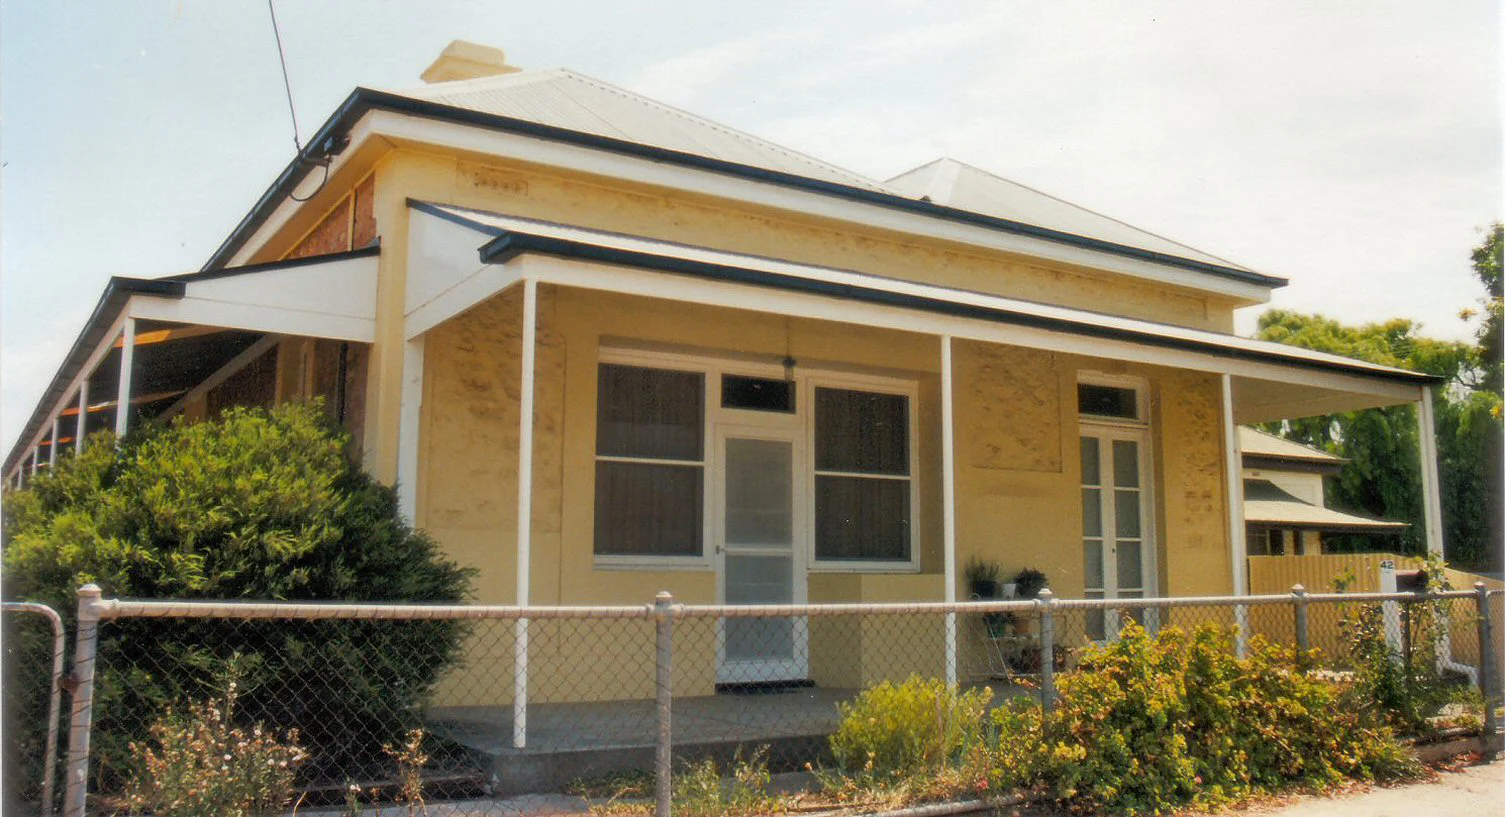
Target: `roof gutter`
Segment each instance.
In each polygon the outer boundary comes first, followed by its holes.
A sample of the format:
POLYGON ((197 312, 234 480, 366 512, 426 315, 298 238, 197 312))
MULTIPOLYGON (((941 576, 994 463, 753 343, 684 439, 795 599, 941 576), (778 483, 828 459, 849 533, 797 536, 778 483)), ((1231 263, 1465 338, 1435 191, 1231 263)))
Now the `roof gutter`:
POLYGON ((1270 288, 1286 286, 1287 279, 1095 239, 892 194, 737 163, 403 96, 398 94, 357 87, 313 136, 308 146, 282 172, 204 265, 205 272, 225 266, 312 169, 338 151, 354 126, 367 112, 382 110, 502 131, 700 169, 936 218, 1193 271, 1270 288))
MULTIPOLYGON (((930 297, 814 280, 778 273, 602 246, 549 236, 505 230, 479 248, 481 263, 501 263, 526 252, 646 269, 713 280, 754 285, 964 318, 975 319, 1212 355, 1222 358, 1281 364, 1327 372, 1374 378, 1416 386, 1440 384, 1444 379, 1432 375, 1402 370, 1357 370, 1339 363, 1223 346, 1194 339, 1164 336, 1144 331, 1086 323, 1063 318, 1018 312, 997 307, 966 304, 930 297)), ((412 207, 445 219, 450 217, 442 211, 417 202, 409 202, 412 207)))

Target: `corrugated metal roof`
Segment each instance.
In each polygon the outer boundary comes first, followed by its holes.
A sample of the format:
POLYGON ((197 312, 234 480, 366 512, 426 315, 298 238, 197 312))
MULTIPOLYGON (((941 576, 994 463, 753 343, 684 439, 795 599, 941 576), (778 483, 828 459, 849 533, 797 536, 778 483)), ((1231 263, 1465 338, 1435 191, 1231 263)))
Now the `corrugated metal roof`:
POLYGON ((393 92, 408 97, 728 161, 883 192, 891 192, 879 182, 752 135, 706 119, 599 80, 564 69, 519 72, 436 84, 393 92))
POLYGON ((1002 218, 1123 245, 1247 271, 1245 267, 1185 245, 950 158, 941 158, 888 180, 886 186, 915 198, 926 197, 936 204, 1002 218))
POLYGON ((1307 503, 1288 493, 1266 480, 1244 480, 1245 495, 1244 514, 1246 523, 1331 531, 1363 530, 1377 532, 1398 532, 1408 526, 1404 523, 1387 521, 1345 513, 1307 503))
POLYGON ((1238 428, 1240 449, 1244 455, 1277 459, 1338 464, 1347 460, 1319 449, 1289 440, 1249 427, 1242 426, 1238 428))

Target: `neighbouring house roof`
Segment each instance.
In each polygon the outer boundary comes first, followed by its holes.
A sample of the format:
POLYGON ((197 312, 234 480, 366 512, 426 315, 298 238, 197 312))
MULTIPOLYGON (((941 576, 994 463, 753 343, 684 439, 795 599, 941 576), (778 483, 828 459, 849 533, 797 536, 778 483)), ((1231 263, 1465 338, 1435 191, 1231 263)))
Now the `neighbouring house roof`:
POLYGON ((1233 358, 1387 379, 1413 385, 1436 383, 1432 376, 1281 344, 1207 331, 838 269, 458 207, 410 200, 410 207, 494 237, 479 248, 482 262, 499 263, 523 252, 569 257, 715 280, 742 283, 942 314, 1032 327, 1090 337, 1131 342, 1233 358))
POLYGON ((1335 472, 1347 460, 1342 457, 1256 429, 1241 425, 1238 430, 1240 449, 1245 467, 1328 472, 1335 472))
POLYGON ((397 92, 357 88, 309 141, 309 147, 287 167, 204 266, 210 270, 226 264, 291 191, 328 156, 336 152, 357 121, 370 112, 379 110, 529 136, 700 169, 1130 258, 1267 288, 1285 286, 1284 278, 1259 273, 1037 193, 1030 207, 1004 210, 971 198, 946 204, 897 187, 893 187, 751 135, 701 118, 610 84, 565 69, 514 73, 435 84, 397 92))
POLYGON ((1267 480, 1247 479, 1244 483, 1244 515, 1246 524, 1259 526, 1289 528, 1331 532, 1397 533, 1408 527, 1406 523, 1394 522, 1345 513, 1308 503, 1283 490, 1267 480))
POLYGON ((1098 239, 1103 241, 1201 261, 1208 264, 1244 270, 1249 268, 1182 244, 951 158, 940 158, 888 180, 887 186, 911 197, 924 197, 937 204, 1098 239))

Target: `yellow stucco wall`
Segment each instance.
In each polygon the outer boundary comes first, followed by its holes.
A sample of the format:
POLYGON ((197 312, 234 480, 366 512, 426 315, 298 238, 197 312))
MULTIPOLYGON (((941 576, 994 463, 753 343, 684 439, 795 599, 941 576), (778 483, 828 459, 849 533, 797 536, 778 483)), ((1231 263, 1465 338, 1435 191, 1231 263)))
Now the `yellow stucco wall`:
MULTIPOLYGON (((811 573, 808 586, 812 602, 940 600, 943 596, 938 403, 938 341, 887 330, 787 319, 776 316, 546 286, 540 288, 535 435, 531 601, 536 604, 646 605, 662 589, 688 604, 716 602, 716 577, 711 571, 614 569, 597 566, 593 557, 596 372, 603 339, 728 354, 760 354, 909 374, 917 383, 920 573, 811 573)), ((1079 597, 1082 592, 1080 477, 1075 388, 1080 370, 1142 377, 1149 383, 1161 593, 1200 594, 1230 591, 1217 377, 1023 349, 959 342, 956 347, 958 564, 975 555, 997 561, 1008 575, 1028 565, 1046 571, 1058 596, 1079 597)), ((508 604, 515 600, 516 479, 521 298, 515 290, 486 302, 431 332, 426 343, 417 519, 456 559, 479 568, 477 601, 508 604)), ((942 621, 933 618, 811 622, 811 676, 822 685, 848 687, 919 672, 942 672, 942 621)), ((562 627, 534 651, 534 677, 540 688, 570 688, 583 697, 634 697, 652 687, 645 642, 608 636, 610 625, 596 623, 597 633, 562 627), (626 669, 587 685, 570 672, 626 669)), ((681 632, 676 684, 685 692, 709 693, 714 680, 714 631, 702 621, 681 632)), ((493 636, 477 640, 470 668, 454 674, 448 690, 474 689, 483 677, 496 693, 506 694, 502 670, 510 671, 511 641, 493 636)))

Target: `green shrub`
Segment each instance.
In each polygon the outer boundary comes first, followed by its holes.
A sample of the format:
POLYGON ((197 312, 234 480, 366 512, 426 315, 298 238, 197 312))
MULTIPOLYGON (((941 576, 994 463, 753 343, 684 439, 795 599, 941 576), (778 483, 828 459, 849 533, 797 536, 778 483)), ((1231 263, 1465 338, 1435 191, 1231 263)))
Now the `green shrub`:
MULTIPOLYGON (((5 498, 5 595, 50 604, 72 619, 77 586, 96 581, 107 597, 440 602, 461 600, 468 592, 469 572, 440 557, 436 543, 401 520, 394 493, 348 461, 346 435, 328 424, 316 406, 286 406, 275 410, 231 409, 215 421, 143 428, 119 443, 105 434, 5 498)), ((125 765, 130 745, 174 701, 199 698, 235 653, 243 656, 239 713, 250 719, 297 729, 312 754, 311 774, 350 762, 353 752, 379 753, 379 741, 400 736, 443 670, 456 657, 464 630, 454 622, 242 622, 138 619, 107 623, 100 632, 95 719, 100 775, 107 777, 125 765)))
MULTIPOLYGON (((1295 654, 1254 638, 1243 660, 1236 657, 1230 632, 1208 625, 1188 634, 1170 627, 1154 637, 1131 624, 1112 645, 1087 651, 1079 670, 1059 676, 1056 710, 1038 729, 1037 754, 1024 759, 1058 798, 1113 813, 1160 814, 1192 805, 1212 807, 1255 793, 1295 785, 1328 786, 1345 779, 1396 779, 1415 773, 1416 765, 1384 724, 1353 703, 1354 690, 1298 670, 1295 654)), ((1002 729, 998 740, 1028 743, 1036 726, 1021 720, 1022 735, 1002 729)))
POLYGON ((968 748, 981 743, 991 691, 985 687, 962 692, 942 680, 913 676, 898 686, 885 682, 863 691, 855 700, 840 704, 841 721, 837 730, 830 738, 830 746, 839 771, 850 776, 894 780, 935 771, 959 760, 968 748))
MULTIPOLYGON (((1456 697, 1458 691, 1440 673, 1434 656, 1448 624, 1448 601, 1433 600, 1405 604, 1397 622, 1408 629, 1404 642, 1409 645, 1409 654, 1403 654, 1393 649, 1388 638, 1383 604, 1367 603, 1340 606, 1339 630, 1352 665, 1355 703, 1375 711, 1395 728, 1405 732, 1425 734, 1432 729, 1428 719, 1456 697)), ((1445 577, 1446 563, 1438 556, 1428 556, 1423 568, 1428 592, 1450 590, 1445 577)), ((1338 583, 1339 593, 1347 587, 1341 578, 1338 583)))

